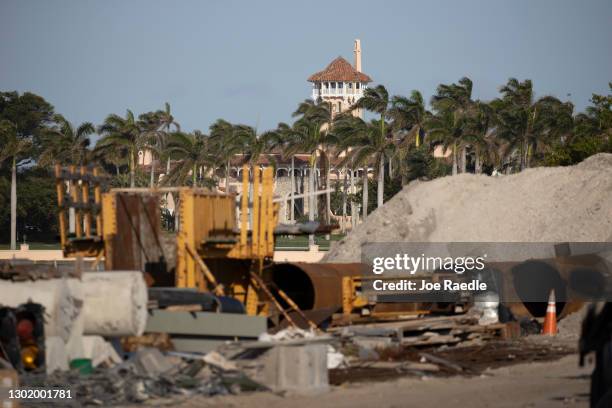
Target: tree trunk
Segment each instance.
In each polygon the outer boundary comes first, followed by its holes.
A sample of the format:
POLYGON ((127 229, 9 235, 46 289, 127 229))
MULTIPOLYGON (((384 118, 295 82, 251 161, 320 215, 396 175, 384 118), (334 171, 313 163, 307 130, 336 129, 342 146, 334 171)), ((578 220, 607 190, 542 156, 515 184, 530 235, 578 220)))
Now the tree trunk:
POLYGON ((10 250, 16 250, 16 225, 17 205, 17 201, 16 182, 17 184, 16 176, 17 172, 16 163, 16 158, 13 158, 12 163, 11 191, 11 201, 10 205, 11 209, 10 223, 11 221, 10 230, 10 250))
POLYGON ((291 163, 291 171, 290 182, 291 186, 290 207, 291 205, 290 214, 290 220, 292 224, 295 220, 295 215, 294 217, 295 209, 295 197, 294 199, 295 191, 295 173, 294 175, 295 168, 294 157, 292 154, 291 163))
POLYGON ((475 173, 477 174, 481 174, 482 172, 481 162, 480 155, 479 151, 476 151, 475 154, 475 173))
POLYGON ((153 153, 151 153, 151 160, 150 179, 150 188, 154 188, 155 172, 154 166, 155 162, 153 155, 153 153))
POLYGON ((195 164, 193 164, 192 173, 192 186, 195 187, 196 187, 197 177, 197 165, 195 164))
POLYGON ((383 154, 381 156, 379 166, 378 176, 377 197, 377 208, 379 208, 383 205, 384 197, 384 174, 385 170, 384 167, 385 163, 383 154))
POLYGON ((363 178, 362 197, 362 218, 364 222, 365 222, 367 218, 368 200, 368 182, 367 167, 365 167, 364 166, 362 180, 363 178))
POLYGON ((525 166, 526 168, 530 168, 530 164, 532 153, 532 147, 529 143, 527 146, 526 153, 525 166))
POLYGON ((406 158, 406 154, 403 149, 400 149, 399 156, 399 166, 398 166, 401 178, 401 185, 402 187, 408 184, 408 180, 406 158))
POLYGON ((326 166, 325 185, 325 189, 328 190, 326 193, 325 218, 326 225, 331 225, 331 196, 330 187, 331 189, 330 180, 330 164, 328 159, 326 159, 326 166))
POLYGON ((346 230, 347 208, 347 201, 348 175, 346 167, 344 169, 343 185, 342 206, 342 223, 341 230, 343 234, 346 230))
MULTIPOLYGON (((355 193, 355 177, 353 168, 351 168, 349 178, 349 194, 352 194, 351 195, 355 193)), ((355 207, 356 209, 356 204, 351 198, 350 206, 351 204, 351 219, 352 217, 351 224, 353 226, 355 226, 358 220, 358 213, 356 217, 354 217, 354 212, 356 215, 355 207)))
POLYGON ((525 169, 525 165, 526 147, 526 141, 524 141, 521 143, 520 154, 520 171, 522 171, 525 169))
POLYGON ((465 146, 463 146, 461 150, 461 173, 466 173, 467 165, 467 147, 465 146))
POLYGON ((225 186, 226 192, 229 192, 229 177, 230 165, 230 161, 228 160, 226 164, 225 173, 225 186))
POLYGON ((453 176, 457 175, 458 170, 457 165, 457 149, 456 144, 457 143, 453 144, 453 155, 452 170, 452 174, 453 176))
POLYGON ((175 232, 179 232, 180 216, 180 195, 176 194, 175 204, 174 215, 175 224, 174 227, 175 232))
POLYGON ((133 188, 135 187, 135 165, 136 167, 135 159, 135 155, 133 151, 130 151, 130 187, 133 188))
MULTIPOLYGON (((315 185, 315 171, 316 161, 313 159, 311 159, 311 164, 309 172, 309 206, 308 217, 309 221, 315 221, 316 196, 314 195, 315 185)), ((309 248, 313 246, 315 242, 314 239, 314 234, 309 234, 309 248)))

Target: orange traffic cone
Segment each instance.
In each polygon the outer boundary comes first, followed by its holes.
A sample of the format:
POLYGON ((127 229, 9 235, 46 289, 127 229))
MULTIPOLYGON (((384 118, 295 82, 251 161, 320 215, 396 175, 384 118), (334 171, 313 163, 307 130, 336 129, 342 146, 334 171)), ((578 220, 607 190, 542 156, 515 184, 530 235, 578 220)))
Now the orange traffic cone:
POLYGON ((555 293, 553 288, 550 293, 543 328, 542 334, 545 335, 555 336, 557 333, 557 325, 556 306, 555 293))

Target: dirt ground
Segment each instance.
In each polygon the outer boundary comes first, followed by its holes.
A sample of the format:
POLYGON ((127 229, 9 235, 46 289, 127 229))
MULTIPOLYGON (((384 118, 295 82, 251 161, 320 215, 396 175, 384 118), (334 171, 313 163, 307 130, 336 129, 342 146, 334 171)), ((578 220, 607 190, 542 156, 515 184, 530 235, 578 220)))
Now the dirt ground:
POLYGON ((477 377, 424 378, 403 378, 381 382, 351 384, 335 387, 325 394, 313 396, 280 396, 269 393, 260 393, 247 395, 206 398, 199 397, 180 401, 174 401, 173 407, 263 407, 270 408, 291 406, 292 408, 329 407, 345 407, 349 408, 362 407, 437 407, 444 406, 469 407, 541 407, 545 408, 568 407, 588 407, 589 383, 590 366, 579 368, 577 355, 570 355, 552 362, 521 364, 490 370, 477 377))

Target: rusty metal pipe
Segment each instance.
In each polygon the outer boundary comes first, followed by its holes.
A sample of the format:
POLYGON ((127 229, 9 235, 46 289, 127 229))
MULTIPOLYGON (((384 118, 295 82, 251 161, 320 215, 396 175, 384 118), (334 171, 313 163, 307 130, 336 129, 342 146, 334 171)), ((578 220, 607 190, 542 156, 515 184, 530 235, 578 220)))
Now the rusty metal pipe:
POLYGON ((328 308, 342 308, 342 278, 348 276, 362 276, 364 264, 358 263, 343 264, 339 263, 278 263, 271 268, 273 282, 281 289, 303 310, 308 310, 328 308))

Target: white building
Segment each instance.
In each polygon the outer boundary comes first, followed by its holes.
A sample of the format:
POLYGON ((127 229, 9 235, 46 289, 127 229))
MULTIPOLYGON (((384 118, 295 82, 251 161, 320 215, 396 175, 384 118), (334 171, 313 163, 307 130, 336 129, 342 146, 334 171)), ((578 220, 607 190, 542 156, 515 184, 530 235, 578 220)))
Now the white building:
MULTIPOLYGON (((324 101, 330 103, 334 115, 347 110, 358 100, 362 97, 368 83, 372 82, 371 78, 367 75, 361 72, 361 51, 360 40, 356 39, 354 45, 354 66, 340 56, 333 60, 325 69, 310 76, 308 81, 313 83, 312 95, 312 99, 316 101, 324 101)), ((354 111, 355 116, 363 117, 362 109, 358 109, 354 111)))

